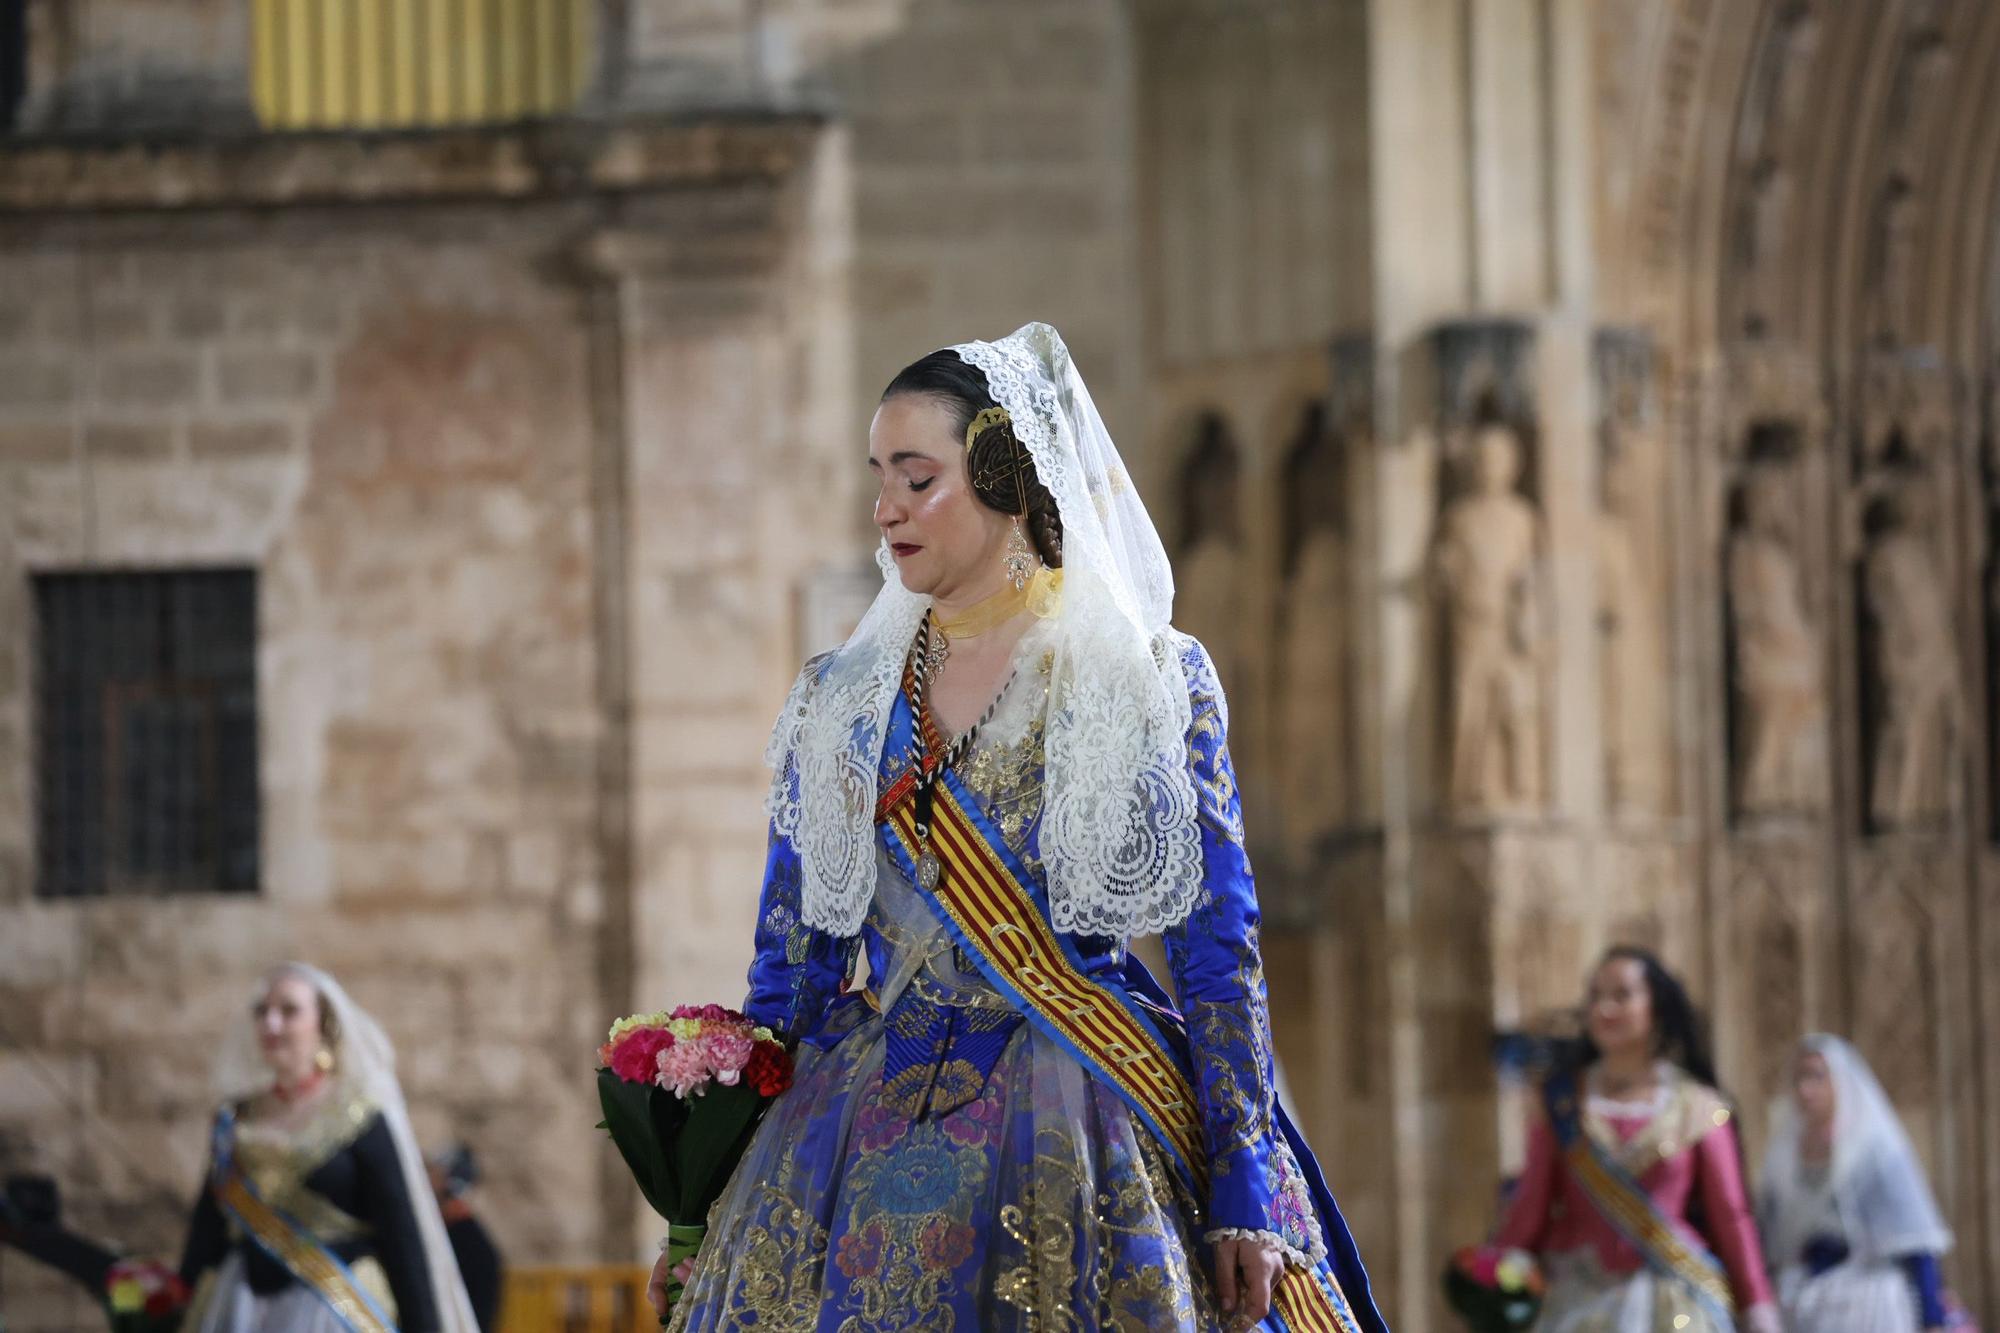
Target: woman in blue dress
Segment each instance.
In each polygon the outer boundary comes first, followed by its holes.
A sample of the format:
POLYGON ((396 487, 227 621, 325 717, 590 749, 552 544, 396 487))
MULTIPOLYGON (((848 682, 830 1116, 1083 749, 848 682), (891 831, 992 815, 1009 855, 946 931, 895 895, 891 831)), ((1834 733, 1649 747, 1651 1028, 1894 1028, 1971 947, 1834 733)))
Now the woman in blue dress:
POLYGON ((772 828, 746 1011, 797 1043, 797 1080, 773 1106, 717 1207, 672 1325, 687 1330, 1277 1329, 1385 1333, 1355 1247, 1309 1152, 1278 1106, 1256 905, 1228 746, 1226 705, 1204 648, 1169 627, 1173 583, 1164 550, 1059 335, 1036 323, 996 343, 971 343, 921 359, 889 385, 869 432, 884 589, 849 641, 804 668, 772 736, 772 828), (1128 953, 1130 939, 1164 935, 1176 1003, 1128 953))

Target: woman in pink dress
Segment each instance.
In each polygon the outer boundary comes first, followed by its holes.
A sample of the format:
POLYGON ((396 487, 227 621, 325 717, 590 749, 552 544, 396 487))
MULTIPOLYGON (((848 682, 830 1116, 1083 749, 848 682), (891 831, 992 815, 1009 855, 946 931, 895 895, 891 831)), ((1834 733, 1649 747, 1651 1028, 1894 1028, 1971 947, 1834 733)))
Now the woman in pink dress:
POLYGON ((1531 1251, 1543 1262, 1549 1286, 1538 1327, 1544 1333, 1728 1333, 1738 1322, 1755 1333, 1777 1333, 1779 1322, 1743 1177, 1742 1159, 1728 1102, 1718 1091, 1698 1018, 1682 986, 1647 951, 1622 946, 1607 953, 1589 981, 1586 1035, 1577 1059, 1547 1080, 1543 1113, 1532 1126, 1526 1166, 1495 1238, 1500 1246, 1531 1251))

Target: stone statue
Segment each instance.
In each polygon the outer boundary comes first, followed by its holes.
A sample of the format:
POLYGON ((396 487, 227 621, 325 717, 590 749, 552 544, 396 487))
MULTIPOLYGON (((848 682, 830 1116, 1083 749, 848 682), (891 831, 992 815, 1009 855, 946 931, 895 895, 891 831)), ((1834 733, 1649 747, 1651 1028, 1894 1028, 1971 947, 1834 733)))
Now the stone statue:
POLYGON ((1649 566, 1635 535, 1639 507, 1643 501, 1636 454, 1624 448, 1606 460, 1603 477, 1603 507, 1597 516, 1596 589, 1601 711, 1608 803, 1616 811, 1658 812, 1662 808, 1668 768, 1661 701, 1662 678, 1669 666, 1662 638, 1656 590, 1649 566))
POLYGON ((1278 698, 1275 727, 1284 742, 1274 747, 1288 868, 1301 874, 1312 870, 1320 841, 1339 824, 1347 805, 1347 680, 1342 609, 1348 604, 1346 543, 1331 519, 1318 523, 1305 534, 1283 592, 1280 627, 1278 698))
POLYGON ((1955 812, 1957 758, 1963 708, 1948 590, 1938 570, 1928 534, 1934 529, 1926 497, 1913 487, 1882 497, 1875 513, 1879 526, 1870 541, 1864 565, 1864 598, 1875 629, 1870 665, 1880 694, 1881 712, 1875 728, 1870 785, 1870 816, 1876 826, 1886 828, 1945 818, 1955 812))
POLYGON ((1791 525, 1790 497, 1783 474, 1763 469, 1746 477, 1740 492, 1741 509, 1727 556, 1730 625, 1733 633, 1733 674, 1739 713, 1737 807, 1742 814, 1761 815, 1812 808, 1820 797, 1825 766, 1825 713, 1819 631, 1808 616, 1791 525))
POLYGON ((1517 809, 1538 804, 1543 796, 1540 726, 1540 684, 1543 625, 1540 517, 1517 489, 1522 463, 1520 444, 1511 427, 1496 422, 1480 427, 1474 440, 1474 489, 1446 506, 1434 563, 1444 596, 1450 668, 1450 800, 1455 809, 1471 811, 1517 809))

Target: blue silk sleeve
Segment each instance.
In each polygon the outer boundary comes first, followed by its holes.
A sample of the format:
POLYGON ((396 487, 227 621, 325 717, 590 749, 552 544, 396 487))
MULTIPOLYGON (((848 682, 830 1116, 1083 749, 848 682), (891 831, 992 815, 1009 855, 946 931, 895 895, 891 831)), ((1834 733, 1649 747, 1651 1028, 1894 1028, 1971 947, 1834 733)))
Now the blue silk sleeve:
POLYGON ((1910 1282, 1917 1300, 1922 1327, 1926 1329, 1942 1328, 1946 1325, 1948 1314, 1945 1303, 1941 1269, 1936 1254, 1917 1253, 1903 1256, 1900 1261, 1910 1282))
POLYGON ((743 1010, 751 1019, 794 1041, 808 1034, 840 991, 851 953, 836 937, 804 925, 800 915, 801 869, 799 856, 789 840, 772 829, 770 836, 755 935, 755 954, 749 972, 749 992, 743 1010))
POLYGON ((1211 664, 1201 645, 1189 639, 1183 657, 1193 709, 1188 748, 1201 819, 1205 889, 1203 903, 1164 936, 1170 965, 1187 1024, 1210 1164, 1209 1229, 1267 1232, 1282 1240, 1293 1258, 1317 1259, 1324 1251, 1309 1191, 1295 1158, 1274 1127, 1275 1075, 1267 990, 1259 946, 1260 915, 1243 833, 1241 804, 1227 747, 1225 705, 1211 664))

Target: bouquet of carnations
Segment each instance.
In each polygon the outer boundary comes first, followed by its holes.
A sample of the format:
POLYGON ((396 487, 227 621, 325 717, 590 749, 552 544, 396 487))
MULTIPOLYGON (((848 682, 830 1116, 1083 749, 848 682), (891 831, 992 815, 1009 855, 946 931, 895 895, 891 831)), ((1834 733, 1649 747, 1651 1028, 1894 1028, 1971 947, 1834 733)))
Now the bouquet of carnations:
POLYGON ((1489 1246, 1464 1247, 1455 1254, 1444 1275, 1444 1291, 1451 1307, 1475 1333, 1514 1333, 1531 1325, 1539 1314, 1545 1283, 1533 1256, 1526 1251, 1489 1246))
POLYGON ((119 1260, 111 1265, 105 1275, 105 1298, 113 1333, 170 1333, 177 1328, 190 1297, 188 1289, 177 1273, 157 1261, 145 1260, 119 1260))
POLYGON ((599 1050, 598 1086, 608 1132, 650 1206, 668 1222, 668 1252, 672 1268, 668 1300, 678 1299, 705 1233, 707 1213, 739 1164, 757 1122, 772 1100, 790 1085, 793 1067, 790 1053, 771 1029, 754 1024, 742 1014, 713 1004, 620 1018, 599 1050))

